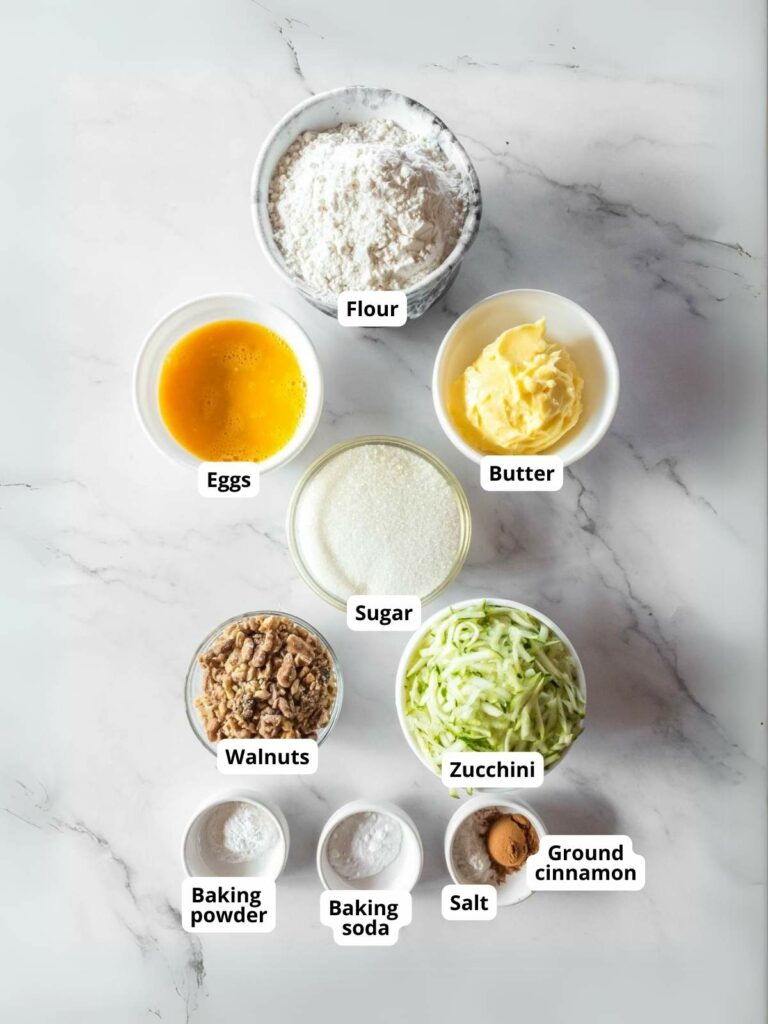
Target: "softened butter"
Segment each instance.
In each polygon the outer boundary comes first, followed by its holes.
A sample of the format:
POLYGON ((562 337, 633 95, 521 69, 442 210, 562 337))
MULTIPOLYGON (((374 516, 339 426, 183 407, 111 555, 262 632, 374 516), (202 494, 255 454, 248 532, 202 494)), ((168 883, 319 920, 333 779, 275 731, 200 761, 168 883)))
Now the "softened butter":
POLYGON ((449 413, 461 435, 475 449, 485 454, 533 455, 549 449, 577 423, 582 409, 581 399, 583 382, 569 353, 561 347, 545 340, 546 321, 542 319, 535 323, 521 325, 505 331, 494 341, 485 347, 479 356, 450 387, 448 406, 449 413))

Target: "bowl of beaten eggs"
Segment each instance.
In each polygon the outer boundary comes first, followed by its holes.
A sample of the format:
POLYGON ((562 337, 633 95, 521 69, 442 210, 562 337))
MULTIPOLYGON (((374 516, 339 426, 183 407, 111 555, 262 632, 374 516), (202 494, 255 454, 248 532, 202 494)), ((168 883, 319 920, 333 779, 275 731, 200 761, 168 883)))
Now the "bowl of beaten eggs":
POLYGON ((194 467, 203 462, 241 461, 257 463, 262 474, 287 463, 303 449, 316 429, 322 409, 323 387, 319 362, 310 340, 298 324, 284 312, 247 295, 223 294, 202 297, 182 305, 165 317, 150 331, 139 353, 134 372, 134 406, 147 436, 161 452, 178 463, 194 467))
POLYGON ((616 356, 606 332, 586 310, 570 299, 548 291, 518 289, 498 293, 478 302, 463 314, 448 331, 437 353, 432 380, 433 401, 439 422, 448 438, 462 454, 479 463, 484 455, 559 455, 567 466, 587 454, 605 435, 616 411, 619 394, 619 371, 616 356))

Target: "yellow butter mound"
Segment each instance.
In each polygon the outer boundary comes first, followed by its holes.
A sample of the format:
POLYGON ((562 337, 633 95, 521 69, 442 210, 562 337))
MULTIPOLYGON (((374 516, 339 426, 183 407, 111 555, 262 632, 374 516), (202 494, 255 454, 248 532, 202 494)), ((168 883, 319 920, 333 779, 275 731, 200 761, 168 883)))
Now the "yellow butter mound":
POLYGON ((569 353, 561 347, 544 339, 546 321, 542 319, 533 324, 525 324, 506 331, 484 348, 480 355, 450 387, 448 411, 461 435, 475 449, 486 454, 530 455, 542 452, 551 447, 577 423, 582 410, 581 398, 583 382, 569 353))

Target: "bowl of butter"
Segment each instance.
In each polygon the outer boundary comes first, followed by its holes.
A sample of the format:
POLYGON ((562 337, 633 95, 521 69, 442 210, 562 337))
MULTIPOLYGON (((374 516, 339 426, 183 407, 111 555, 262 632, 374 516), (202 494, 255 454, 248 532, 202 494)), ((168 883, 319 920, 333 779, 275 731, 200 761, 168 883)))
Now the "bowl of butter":
POLYGON ((517 289, 498 293, 480 301, 460 316, 443 339, 435 361, 432 385, 434 406, 444 432, 459 451, 478 464, 485 455, 558 455, 567 466, 585 455, 604 437, 616 411, 619 393, 619 372, 616 356, 606 332, 588 312, 572 300, 549 291, 517 289))

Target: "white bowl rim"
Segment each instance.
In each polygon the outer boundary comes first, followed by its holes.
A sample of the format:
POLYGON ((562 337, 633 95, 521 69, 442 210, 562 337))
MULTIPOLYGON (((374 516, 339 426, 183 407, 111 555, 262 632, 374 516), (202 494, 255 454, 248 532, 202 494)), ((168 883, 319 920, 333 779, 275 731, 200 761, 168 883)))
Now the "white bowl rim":
MULTIPOLYGON (((531 614, 555 632, 568 648, 574 660, 579 684, 586 702, 587 692, 586 677, 581 660, 575 647, 563 630, 549 617, 532 606, 514 600, 487 596, 471 598, 455 602, 442 608, 423 621, 420 627, 409 637, 398 663, 395 680, 395 697, 397 717, 404 736, 411 750, 432 775, 437 777, 434 767, 422 754, 411 734, 404 711, 403 685, 406 670, 414 649, 430 627, 442 617, 453 611, 474 604, 484 603, 513 608, 531 614)), ((557 767, 573 747, 579 736, 573 741, 549 771, 557 767)))
POLYGON ((428 289, 433 282, 444 276, 457 264, 461 262, 478 234, 482 213, 482 196, 477 172, 464 146, 458 137, 435 112, 413 97, 385 87, 353 85, 339 87, 314 94, 301 101, 288 111, 274 126, 261 145, 252 171, 250 199, 252 223, 261 249, 271 266, 293 287, 299 287, 312 297, 313 301, 335 312, 335 306, 328 302, 327 296, 317 292, 303 280, 293 275, 272 247, 262 228, 257 200, 258 181, 265 158, 280 132, 305 110, 331 98, 356 92, 377 92, 400 98, 427 114, 439 127, 447 133, 464 158, 466 166, 462 170, 469 184, 467 210, 462 230, 454 247, 441 264, 426 276, 404 290, 406 297, 418 295, 421 289, 428 289))
MULTIPOLYGON (((463 821, 477 811, 487 807, 502 807, 516 813, 522 813, 531 820, 540 837, 548 835, 549 830, 538 812, 525 801, 511 797, 506 790, 495 790, 491 792, 474 795, 462 803, 454 812, 446 825, 444 837, 444 857, 449 875, 454 883, 458 885, 464 884, 456 876, 453 869, 451 853, 456 833, 463 821)), ((498 900, 498 906, 514 906, 524 901, 534 894, 534 890, 530 890, 518 899, 509 901, 498 900)))
MULTIPOLYGON (((146 421, 139 397, 139 375, 146 352, 153 338, 172 318, 189 309, 207 302, 249 302, 256 308, 279 314, 287 319, 306 344, 306 359, 300 358, 300 365, 311 367, 316 376, 317 386, 316 390, 317 398, 313 408, 307 406, 296 432, 286 446, 259 464, 259 474, 263 475, 292 461, 310 441, 321 418, 324 399, 324 383, 322 370, 315 347, 306 332, 292 315, 276 305, 259 300, 256 296, 239 292, 214 292, 201 295, 181 303, 159 318, 147 333, 137 353, 132 372, 132 402, 135 414, 145 435, 156 450, 176 465, 196 468, 204 461, 185 449, 168 433, 178 449, 178 453, 173 455, 159 444, 146 421), (290 450, 293 439, 306 429, 306 434, 294 450, 290 450), (307 427, 302 426, 306 419, 307 427)), ((294 350, 288 339, 283 339, 294 350)))
POLYGON ((423 843, 418 829, 414 821, 401 807, 389 801, 358 798, 341 805, 328 817, 321 831, 316 848, 316 868, 321 882, 326 890, 331 889, 323 870, 322 860, 331 834, 340 823, 347 818, 359 813, 383 813, 395 818, 408 830, 416 841, 419 858, 419 865, 410 891, 417 885, 423 869, 424 853, 423 843))
MULTIPOLYGON (((283 855, 280 867, 274 877, 275 882, 284 871, 288 858, 290 842, 290 832, 286 817, 278 805, 263 797, 251 792, 239 790, 214 796, 202 803, 188 821, 183 831, 181 843, 181 855, 182 865, 187 877, 195 877, 190 870, 186 853, 188 839, 193 828, 200 818, 210 810, 227 803, 248 803, 267 812, 273 820, 279 831, 283 849, 283 855)), ((248 876, 231 876, 235 878, 248 876)))
POLYGON ((620 372, 617 356, 607 333, 598 320, 586 308, 567 296, 544 289, 516 288, 499 291, 480 299, 461 314, 447 330, 436 353, 431 382, 434 408, 439 422, 446 436, 461 453, 479 465, 484 456, 464 440, 455 428, 443 404, 438 378, 442 362, 449 348, 453 332, 479 308, 488 303, 503 296, 521 294, 550 296, 572 307, 584 315, 593 328, 598 347, 607 367, 609 384, 606 390, 606 400, 600 411, 597 430, 591 441, 564 462, 565 466, 571 465, 585 456, 597 446, 609 430, 617 409, 620 395, 620 372))

